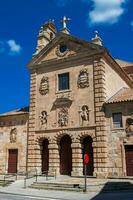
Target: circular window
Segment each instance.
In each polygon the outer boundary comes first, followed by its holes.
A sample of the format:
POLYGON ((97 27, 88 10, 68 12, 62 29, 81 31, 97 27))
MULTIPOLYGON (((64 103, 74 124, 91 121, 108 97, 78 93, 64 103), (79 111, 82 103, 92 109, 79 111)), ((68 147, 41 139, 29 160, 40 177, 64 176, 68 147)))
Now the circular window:
POLYGON ((67 50, 67 46, 65 45, 60 45, 59 49, 61 53, 63 53, 67 50))
POLYGON ((56 52, 57 55, 61 57, 65 56, 67 54, 68 50, 68 48, 66 44, 62 44, 58 45, 56 52))

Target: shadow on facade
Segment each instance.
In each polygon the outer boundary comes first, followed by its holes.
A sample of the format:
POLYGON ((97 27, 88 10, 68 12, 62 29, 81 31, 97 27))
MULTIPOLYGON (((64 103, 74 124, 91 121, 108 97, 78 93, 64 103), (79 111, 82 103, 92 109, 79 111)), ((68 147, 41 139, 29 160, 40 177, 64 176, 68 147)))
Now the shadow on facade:
POLYGON ((120 182, 116 181, 117 182, 113 181, 110 181, 106 183, 99 193, 100 194, 98 194, 90 200, 106 200, 119 199, 124 200, 125 198, 125 194, 126 196, 127 192, 132 194, 130 195, 133 195, 133 184, 131 182, 125 181, 127 182, 123 181, 125 182, 119 181, 120 182))

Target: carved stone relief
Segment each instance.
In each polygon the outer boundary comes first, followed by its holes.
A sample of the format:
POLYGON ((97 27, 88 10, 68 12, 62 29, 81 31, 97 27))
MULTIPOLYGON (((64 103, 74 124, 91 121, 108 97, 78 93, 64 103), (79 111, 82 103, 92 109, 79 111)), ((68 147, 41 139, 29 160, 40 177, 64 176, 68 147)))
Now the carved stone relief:
POLYGON ((68 109, 67 108, 63 108, 59 111, 58 116, 58 125, 62 127, 63 126, 67 126, 68 124, 68 109))
POLYGON ((39 117, 40 119, 40 125, 42 126, 47 124, 47 116, 48 116, 46 111, 41 111, 41 113, 39 117))
POLYGON ((80 108, 79 113, 79 119, 80 117, 79 121, 80 125, 88 125, 89 119, 89 107, 86 105, 84 105, 80 108))
POLYGON ((12 130, 11 128, 10 137, 10 141, 11 143, 15 143, 17 139, 17 130, 18 129, 14 128, 12 130))
POLYGON ((127 136, 129 136, 133 135, 133 119, 131 118, 127 118, 126 123, 126 132, 127 136))
POLYGON ((89 109, 87 105, 83 105, 81 109, 81 115, 82 121, 89 121, 89 109))
POLYGON ((49 91, 49 82, 48 77, 44 77, 41 79, 39 91, 41 95, 46 95, 49 91))
POLYGON ((89 75, 87 71, 87 69, 82 69, 84 70, 81 70, 79 74, 77 84, 79 89, 80 88, 84 88, 89 87, 89 75))

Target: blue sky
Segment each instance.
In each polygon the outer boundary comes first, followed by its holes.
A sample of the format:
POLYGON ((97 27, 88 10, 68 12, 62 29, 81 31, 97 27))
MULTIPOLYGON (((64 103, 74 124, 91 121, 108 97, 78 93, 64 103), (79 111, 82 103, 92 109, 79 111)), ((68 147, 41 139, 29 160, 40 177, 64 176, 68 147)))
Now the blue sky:
POLYGON ((37 39, 37 35, 41 25, 49 19, 54 19, 59 31, 62 27, 60 21, 64 15, 70 18, 69 27, 71 34, 88 41, 94 37, 94 31, 98 30, 105 46, 114 57, 133 62, 133 0, 18 0, 1 0, 0 5, 0 66, 1 70, 0 83, 0 113, 4 112, 25 106, 29 104, 29 73, 26 66, 35 50, 37 39))

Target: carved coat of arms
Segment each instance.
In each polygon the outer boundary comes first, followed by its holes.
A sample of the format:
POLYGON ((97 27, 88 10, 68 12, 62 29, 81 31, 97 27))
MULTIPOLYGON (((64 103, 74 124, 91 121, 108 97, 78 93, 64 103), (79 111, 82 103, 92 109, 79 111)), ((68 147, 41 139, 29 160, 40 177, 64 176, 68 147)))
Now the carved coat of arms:
POLYGON ((41 95, 46 95, 49 91, 49 82, 48 77, 43 77, 41 80, 40 84, 39 91, 41 95))
POLYGON ((77 83, 79 88, 82 88, 89 87, 89 73, 88 75, 87 69, 82 69, 84 70, 81 70, 79 74, 77 83))

